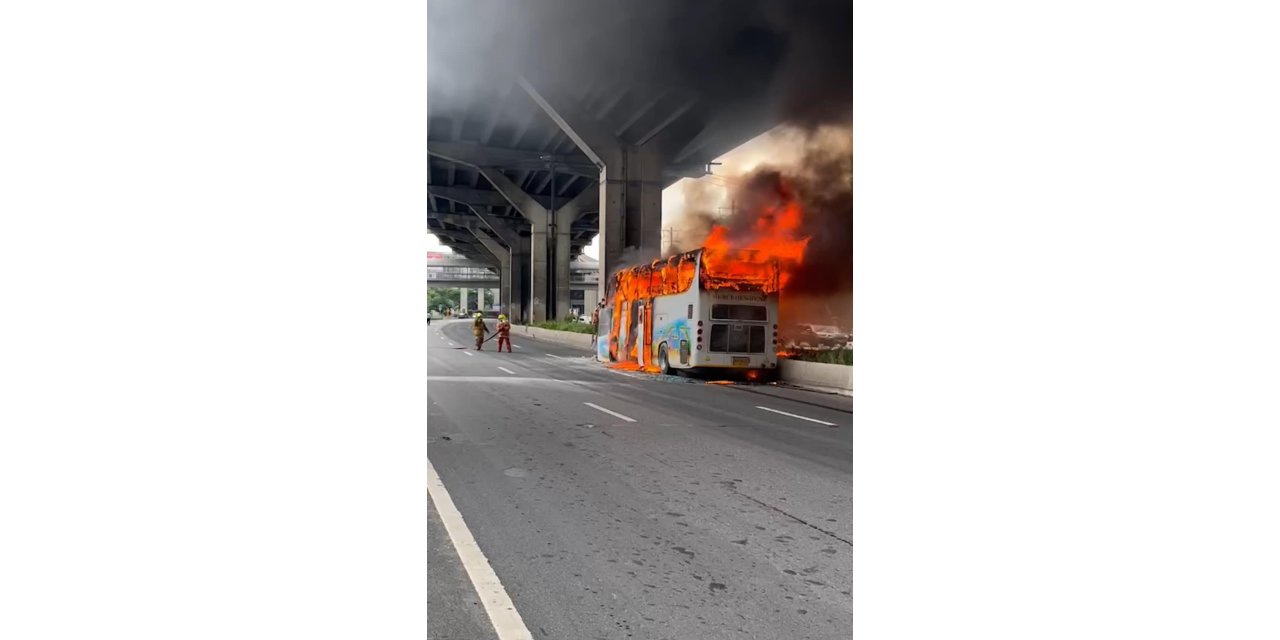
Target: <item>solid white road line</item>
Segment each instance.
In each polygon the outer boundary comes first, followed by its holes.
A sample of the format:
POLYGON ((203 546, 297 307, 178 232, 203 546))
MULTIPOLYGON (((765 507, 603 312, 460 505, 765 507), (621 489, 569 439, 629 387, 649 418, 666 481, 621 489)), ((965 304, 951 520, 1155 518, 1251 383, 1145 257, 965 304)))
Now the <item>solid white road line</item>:
POLYGON ((468 356, 474 357, 474 354, 468 351, 465 351, 464 349, 463 353, 468 356))
POLYGON ((830 426, 839 426, 834 423, 824 421, 794 414, 766 407, 762 406, 757 406, 756 408, 791 417, 830 426))
POLYGON ((480 549, 432 465, 428 460, 428 490, 437 512, 477 593, 480 597, 497 635, 500 640, 533 640, 533 637, 490 564, 480 549))
POLYGON ((634 419, 589 402, 584 402, 584 404, 598 410, 619 418, 627 422, 636 422, 634 419))
POLYGON ((497 368, 509 374, 514 375, 515 375, 515 372, 508 369, 500 366, 497 368))
POLYGON ((547 355, 549 357, 557 359, 565 359, 561 357, 551 354, 544 354, 547 355))

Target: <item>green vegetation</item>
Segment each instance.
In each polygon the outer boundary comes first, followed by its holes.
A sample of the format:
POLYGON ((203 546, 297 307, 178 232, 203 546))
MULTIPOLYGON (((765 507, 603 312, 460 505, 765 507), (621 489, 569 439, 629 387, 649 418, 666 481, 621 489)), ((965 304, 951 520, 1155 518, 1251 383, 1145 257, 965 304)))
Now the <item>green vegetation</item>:
POLYGON ((787 357, 792 360, 852 366, 852 349, 835 349, 833 350, 809 350, 797 351, 787 357))
POLYGON ((531 326, 544 329, 564 331, 587 334, 592 334, 594 330, 591 324, 570 320, 553 320, 533 324, 531 326))
POLYGON ((445 309, 458 308, 460 301, 460 290, 456 288, 447 289, 433 288, 428 288, 428 308, 437 311, 442 311, 445 309))

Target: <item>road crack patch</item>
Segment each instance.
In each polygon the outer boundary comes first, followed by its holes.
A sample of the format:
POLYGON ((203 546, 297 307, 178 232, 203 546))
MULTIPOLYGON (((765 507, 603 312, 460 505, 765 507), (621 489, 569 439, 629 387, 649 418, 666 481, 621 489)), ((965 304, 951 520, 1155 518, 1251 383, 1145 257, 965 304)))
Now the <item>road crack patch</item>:
POLYGON ((738 489, 735 481, 725 481, 720 483, 733 493, 768 509, 774 511, 830 537, 840 541, 847 545, 852 546, 851 540, 847 540, 832 532, 815 525, 803 519, 789 513, 773 505, 742 492, 738 489))

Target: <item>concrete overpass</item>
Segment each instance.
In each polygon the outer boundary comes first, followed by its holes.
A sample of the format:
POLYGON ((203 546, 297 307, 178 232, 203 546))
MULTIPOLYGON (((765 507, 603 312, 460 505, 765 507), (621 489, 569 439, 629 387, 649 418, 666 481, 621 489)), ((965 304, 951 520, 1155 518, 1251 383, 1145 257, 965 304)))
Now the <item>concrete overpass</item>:
MULTIPOLYGON (((429 231, 461 256, 493 265, 502 290, 502 305, 515 317, 530 321, 568 315, 573 292, 571 262, 598 234, 601 280, 626 260, 658 257, 662 225, 661 190, 683 177, 705 176, 717 157, 787 119, 794 75, 831 57, 831 51, 808 51, 804 24, 785 3, 772 0, 728 0, 623 2, 558 0, 536 3, 538 12, 521 12, 495 0, 436 0, 429 25, 429 231)), ((802 13, 809 20, 849 19, 847 5, 814 1, 802 13)), ((848 85, 848 73, 831 85, 848 85)))
MULTIPOLYGON (((429 288, 463 288, 463 305, 468 300, 474 301, 481 299, 479 290, 494 289, 499 290, 498 299, 502 299, 501 289, 503 285, 500 269, 493 261, 484 262, 454 255, 429 253, 427 272, 429 288)), ((582 254, 571 262, 569 278, 569 314, 576 315, 585 313, 598 298, 598 284, 599 262, 582 254)))

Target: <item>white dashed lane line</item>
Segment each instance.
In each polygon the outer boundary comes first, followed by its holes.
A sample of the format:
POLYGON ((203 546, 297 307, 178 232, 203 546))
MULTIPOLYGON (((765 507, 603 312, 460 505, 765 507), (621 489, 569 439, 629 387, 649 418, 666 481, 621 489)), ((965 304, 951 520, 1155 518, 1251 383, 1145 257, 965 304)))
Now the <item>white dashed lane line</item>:
POLYGON ((523 348, 519 345, 511 345, 515 347, 514 348, 518 349, 522 349, 523 348))
POLYGON ((821 424, 834 427, 839 425, 834 423, 807 417, 782 411, 762 406, 757 406, 756 408, 767 411, 795 418, 821 424))
POLYGON ((588 406, 621 419, 627 422, 636 422, 635 420, 629 417, 597 405, 589 402, 584 402, 584 404, 588 406))
POLYGON ((515 372, 508 369, 500 366, 497 368, 511 375, 515 375, 515 372))
POLYGON ((563 357, 557 356, 553 354, 545 354, 549 357, 557 359, 564 359, 563 357))
POLYGON ((470 357, 473 357, 474 355, 474 354, 468 351, 463 351, 464 354, 470 357))

